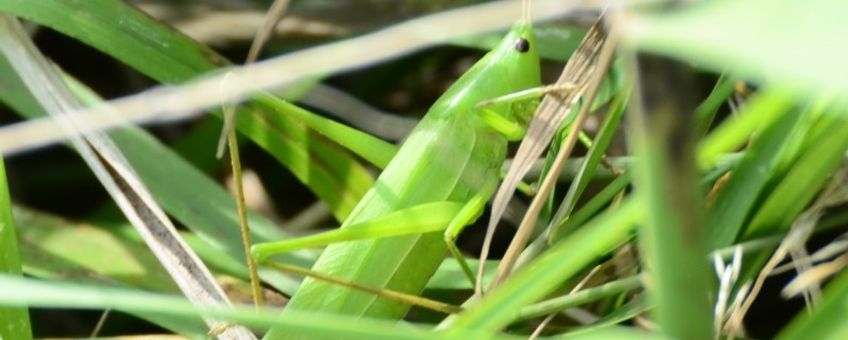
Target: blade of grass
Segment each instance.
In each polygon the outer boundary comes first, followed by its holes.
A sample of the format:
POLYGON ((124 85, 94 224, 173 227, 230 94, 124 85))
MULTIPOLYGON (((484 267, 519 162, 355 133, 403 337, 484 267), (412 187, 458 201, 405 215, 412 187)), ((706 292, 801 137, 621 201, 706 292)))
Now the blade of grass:
POLYGON ((768 89, 761 92, 746 103, 745 113, 725 122, 700 142, 697 149, 698 153, 698 163, 701 168, 705 168, 711 166, 720 154, 730 152, 749 138, 754 131, 767 127, 789 109, 793 93, 782 89, 768 89))
POLYGON ((599 211, 604 207, 617 195, 631 183, 631 175, 629 170, 623 174, 617 177, 600 192, 597 194, 578 211, 562 222, 562 224, 553 229, 549 239, 550 244, 556 243, 564 237, 583 225, 599 211))
MULTIPOLYGON (((86 309, 112 309, 133 312, 157 314, 170 317, 200 316, 232 321, 264 329, 274 326, 284 327, 288 332, 312 338, 336 338, 342 333, 346 339, 457 339, 482 338, 515 340, 523 338, 502 334, 487 337, 485 332, 468 331, 452 336, 443 332, 430 332, 428 328, 390 321, 291 311, 281 315, 278 311, 262 309, 258 312, 251 306, 237 306, 233 309, 197 308, 178 296, 158 294, 126 289, 43 281, 0 275, 0 305, 86 309)), ((593 334, 587 334, 585 339, 604 339, 606 334, 618 333, 598 332, 593 334)))
POLYGON ((848 134, 843 133, 848 127, 848 119, 840 115, 836 115, 841 109, 831 108, 835 110, 824 116, 815 124, 824 128, 823 132, 815 136, 811 136, 812 140, 806 144, 815 148, 815 152, 805 152, 790 169, 764 202, 744 232, 743 239, 748 239, 785 230, 806 207, 809 202, 813 199, 834 169, 841 164, 845 151, 848 147, 848 134))
POLYGON ((571 294, 558 297, 541 302, 522 308, 518 319, 528 319, 547 315, 594 301, 620 293, 642 287, 642 278, 639 276, 633 276, 614 281, 595 287, 587 288, 571 294))
MULTIPOLYGON (((16 225, 12 210, 11 201, 9 194, 4 162, 0 157, 0 272, 12 276, 21 276, 22 270, 21 255, 19 251, 18 239, 16 235, 16 225)), ((4 325, 0 330, 0 338, 19 339, 31 339, 32 336, 28 312, 26 308, 8 306, 0 308, 0 324, 4 325)))
MULTIPOLYGON (((740 164, 735 168, 729 180, 724 186, 707 214, 706 221, 707 230, 710 234, 711 249, 726 247, 734 243, 745 225, 746 219, 761 193, 765 189, 769 179, 773 177, 781 160, 786 158, 787 149, 809 128, 809 122, 802 124, 803 116, 800 112, 795 111, 783 115, 769 127, 764 130, 748 149, 740 164)), ((744 107, 739 114, 743 115, 750 114, 744 107)))
POLYGON ((698 174, 695 158, 695 149, 697 120, 694 113, 698 102, 693 91, 696 83, 691 69, 681 64, 662 57, 640 54, 635 57, 633 67, 638 67, 638 87, 635 91, 630 113, 632 132, 631 139, 636 155, 641 160, 636 165, 634 175, 636 194, 646 199, 647 219, 640 229, 640 256, 647 269, 651 284, 647 286, 648 298, 657 307, 652 311, 661 333, 675 338, 696 339, 711 339, 713 332, 711 292, 712 281, 709 264, 706 260, 707 246, 703 222, 702 199, 698 184, 698 174))

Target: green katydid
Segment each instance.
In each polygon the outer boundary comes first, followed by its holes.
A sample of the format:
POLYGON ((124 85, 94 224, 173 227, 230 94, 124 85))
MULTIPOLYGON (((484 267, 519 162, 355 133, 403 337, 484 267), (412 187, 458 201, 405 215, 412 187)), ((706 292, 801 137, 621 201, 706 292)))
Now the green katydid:
MULTIPOLYGON (((495 190, 500 176, 500 168, 506 156, 507 141, 521 138, 534 104, 522 96, 519 100, 499 100, 479 105, 485 101, 540 86, 539 62, 531 26, 526 20, 515 25, 501 42, 457 81, 431 108, 378 179, 375 185, 359 203, 340 229, 307 237, 279 242, 260 244, 253 247, 252 254, 262 264, 273 254, 329 244, 312 270, 334 277, 369 286, 418 295, 443 259, 447 247, 462 264, 463 258, 453 243, 461 229, 476 219, 495 190), (367 271, 362 268, 381 268, 367 271)), ((307 278, 289 303, 286 309, 388 318, 400 318, 409 309, 408 305, 379 298, 373 295, 307 278)), ((471 269, 464 265, 464 269, 473 283, 474 279, 471 269)))

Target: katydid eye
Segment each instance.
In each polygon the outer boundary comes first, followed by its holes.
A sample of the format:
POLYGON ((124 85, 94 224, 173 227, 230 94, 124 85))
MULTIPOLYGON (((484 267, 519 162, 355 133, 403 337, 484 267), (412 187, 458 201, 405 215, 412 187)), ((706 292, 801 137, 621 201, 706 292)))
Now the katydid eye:
POLYGON ((516 42, 514 47, 517 52, 523 53, 529 51, 530 47, 530 44, 528 40, 524 38, 519 38, 516 42))

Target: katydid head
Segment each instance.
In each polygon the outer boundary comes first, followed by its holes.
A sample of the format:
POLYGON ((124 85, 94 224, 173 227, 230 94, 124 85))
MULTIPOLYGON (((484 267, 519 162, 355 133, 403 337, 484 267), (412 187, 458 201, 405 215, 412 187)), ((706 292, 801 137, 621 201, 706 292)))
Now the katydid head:
POLYGON ((539 60, 536 42, 531 24, 527 22, 521 21, 512 27, 512 28, 499 44, 489 54, 495 56, 492 61, 507 69, 505 73, 506 81, 510 83, 511 91, 515 92, 526 89, 539 86, 540 82, 539 60))
MULTIPOLYGON (((430 110, 436 116, 454 115, 458 113, 469 113, 476 112, 479 104, 522 91, 540 86, 540 73, 536 42, 533 33, 532 26, 527 22, 519 21, 497 45, 452 85, 430 110)), ((515 105, 507 104, 500 104, 489 107, 491 111, 508 120, 514 120, 515 105)))

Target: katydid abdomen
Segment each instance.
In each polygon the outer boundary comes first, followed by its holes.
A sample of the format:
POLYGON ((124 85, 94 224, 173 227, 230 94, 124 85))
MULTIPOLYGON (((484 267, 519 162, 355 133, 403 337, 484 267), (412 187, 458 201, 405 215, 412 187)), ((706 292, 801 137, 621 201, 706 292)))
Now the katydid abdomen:
MULTIPOLYGON (((477 195, 491 196, 499 177, 500 168, 506 156, 507 137, 493 127, 476 106, 480 101, 539 86, 539 63, 530 25, 517 24, 497 47, 490 52, 467 72, 436 102, 404 143, 395 157, 378 178, 375 185, 363 198, 342 226, 346 226, 424 203, 443 201, 467 202, 477 195)), ((314 266, 314 271, 377 288, 385 288, 418 295, 444 258, 446 251, 442 233, 431 232, 423 234, 338 243, 328 246, 314 266)), ((370 294, 307 278, 285 309, 384 318, 400 318, 409 310, 409 305, 382 299, 370 294)), ((522 121, 527 115, 516 115, 526 105, 514 104, 499 104, 486 109, 510 121, 522 121)))

